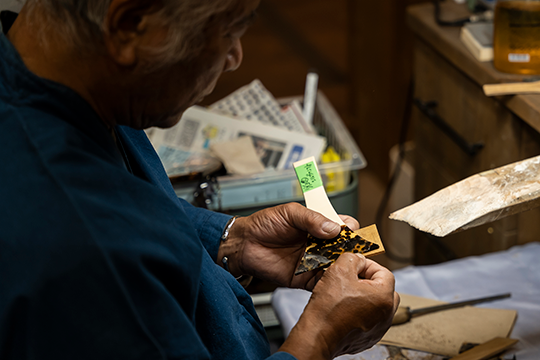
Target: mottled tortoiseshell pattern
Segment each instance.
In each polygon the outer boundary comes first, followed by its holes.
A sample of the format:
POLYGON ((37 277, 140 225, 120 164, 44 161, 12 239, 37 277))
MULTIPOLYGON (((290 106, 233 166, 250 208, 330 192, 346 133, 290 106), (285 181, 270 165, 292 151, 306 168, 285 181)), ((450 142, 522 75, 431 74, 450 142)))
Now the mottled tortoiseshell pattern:
POLYGON ((345 225, 342 225, 342 229, 340 233, 337 237, 330 239, 321 239, 308 235, 308 244, 304 255, 294 275, 296 275, 322 267, 329 267, 339 256, 345 252, 360 253, 365 253, 379 248, 379 245, 368 241, 356 234, 349 228, 345 225))

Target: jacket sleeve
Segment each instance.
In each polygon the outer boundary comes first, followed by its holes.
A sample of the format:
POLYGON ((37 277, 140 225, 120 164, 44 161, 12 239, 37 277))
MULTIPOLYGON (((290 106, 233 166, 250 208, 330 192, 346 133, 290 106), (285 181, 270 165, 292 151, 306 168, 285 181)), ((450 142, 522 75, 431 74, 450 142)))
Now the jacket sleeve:
POLYGON ((279 352, 275 353, 266 360, 296 360, 296 357, 288 353, 284 352, 279 352))
POLYGON ((204 246, 214 261, 216 261, 221 237, 227 223, 231 218, 232 216, 193 206, 183 199, 179 198, 179 201, 181 205, 190 219, 200 238, 204 246))

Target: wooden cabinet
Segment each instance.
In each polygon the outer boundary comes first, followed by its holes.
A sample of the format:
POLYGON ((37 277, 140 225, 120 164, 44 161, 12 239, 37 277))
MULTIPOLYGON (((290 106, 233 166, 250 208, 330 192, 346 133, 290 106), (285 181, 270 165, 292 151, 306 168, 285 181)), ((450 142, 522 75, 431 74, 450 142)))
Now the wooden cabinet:
MULTIPOLYGON (((538 100, 529 98, 517 100, 518 96, 494 98, 485 97, 481 88, 482 84, 506 81, 520 81, 522 77, 499 73, 488 63, 478 63, 459 42, 459 28, 441 28, 434 22, 431 3, 409 7, 408 12, 408 22, 415 33, 416 41, 414 47, 415 106, 413 112, 413 135, 416 146, 415 157, 415 199, 419 200, 451 184, 477 173, 540 154, 540 136, 538 129, 540 114, 538 100), (483 147, 473 154, 475 144, 478 148, 483 147), (447 125, 441 126, 441 120, 447 125)), ((540 210, 537 209, 442 238, 434 238, 420 232, 415 233, 415 264, 436 263, 456 257, 462 257, 506 249, 514 245, 540 239, 540 210)), ((442 9, 456 18, 468 10, 463 6, 448 2, 442 9)))

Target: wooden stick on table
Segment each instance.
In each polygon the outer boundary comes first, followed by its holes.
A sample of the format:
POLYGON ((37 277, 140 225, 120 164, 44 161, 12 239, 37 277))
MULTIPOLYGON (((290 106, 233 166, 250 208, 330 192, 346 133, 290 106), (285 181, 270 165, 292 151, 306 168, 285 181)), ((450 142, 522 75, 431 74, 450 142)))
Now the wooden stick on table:
POLYGON ((461 354, 451 358, 450 360, 479 360, 490 359, 494 356, 509 348, 518 342, 518 340, 509 338, 502 338, 498 337, 464 352, 461 354))
POLYGON ((483 85, 483 89, 486 96, 510 95, 521 94, 540 94, 540 81, 535 81, 533 82, 504 83, 498 84, 489 84, 483 85))

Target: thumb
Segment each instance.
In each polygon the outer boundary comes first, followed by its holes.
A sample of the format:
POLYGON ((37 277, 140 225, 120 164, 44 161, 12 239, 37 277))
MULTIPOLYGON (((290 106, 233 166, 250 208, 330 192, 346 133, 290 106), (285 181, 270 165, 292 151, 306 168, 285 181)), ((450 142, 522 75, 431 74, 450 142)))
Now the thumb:
POLYGON ((306 231, 313 236, 326 239, 338 236, 341 230, 341 225, 327 218, 318 212, 309 209, 297 203, 289 203, 283 208, 286 214, 286 217, 294 227, 306 231))

